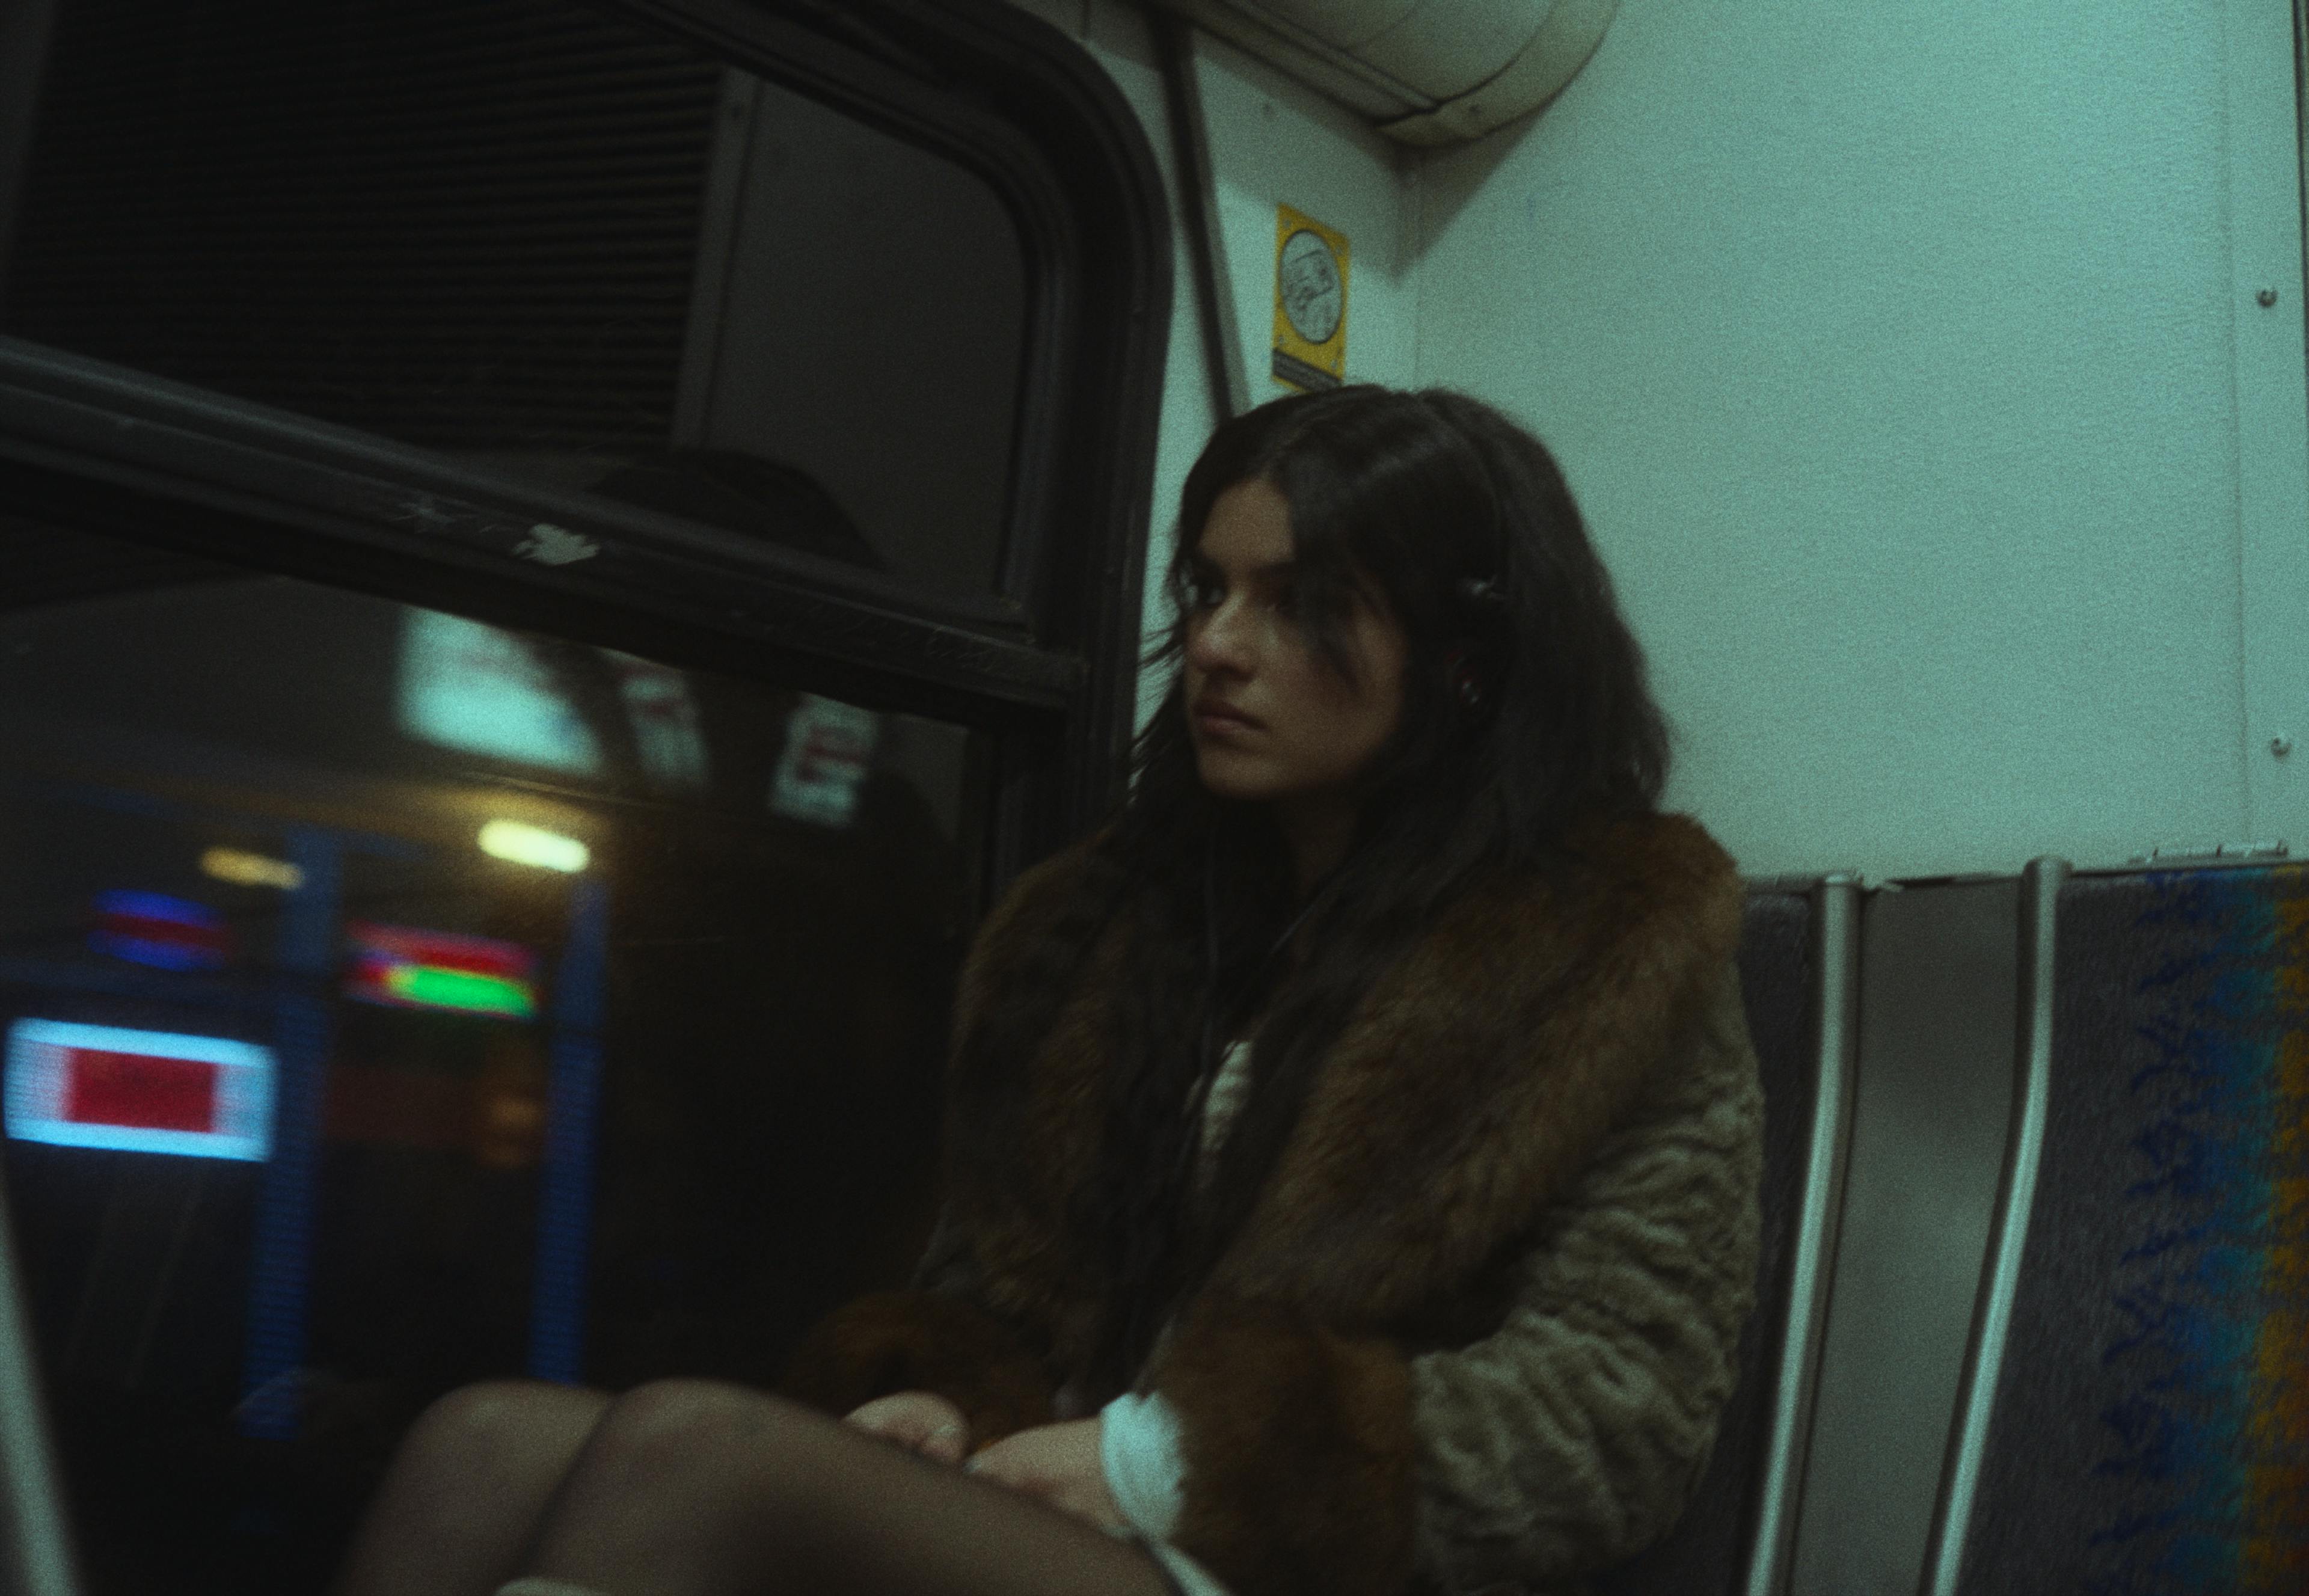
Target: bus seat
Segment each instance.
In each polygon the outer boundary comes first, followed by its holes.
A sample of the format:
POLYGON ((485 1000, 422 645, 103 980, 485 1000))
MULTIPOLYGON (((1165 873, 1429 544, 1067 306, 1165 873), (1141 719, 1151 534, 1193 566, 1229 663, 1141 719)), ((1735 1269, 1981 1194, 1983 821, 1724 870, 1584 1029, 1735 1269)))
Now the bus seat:
POLYGON ((2005 1323, 1985 1304, 1967 1384, 1976 1413, 1955 1427, 1924 1589, 1934 1596, 2057 1592, 2296 1593, 2309 1590, 2309 867, 2289 866, 2114 872, 2071 878, 2057 894, 2040 1140, 2024 1221, 2000 1236, 2012 1281, 2005 1323))
POLYGON ((1690 1508, 1665 1539, 1636 1558, 1595 1577, 1596 1596, 1649 1596, 1653 1592, 1707 1596, 1744 1590, 1755 1571, 1775 1569, 1786 1558, 1790 1482, 1801 1476, 1801 1453, 1825 1301, 1826 1262, 1831 1257, 1849 1105, 1857 970, 1858 887, 1850 878, 1783 879, 1750 884, 1740 957, 1743 993, 1767 1097, 1758 1305, 1742 1342, 1739 1383, 1723 1417, 1708 1466, 1690 1508))

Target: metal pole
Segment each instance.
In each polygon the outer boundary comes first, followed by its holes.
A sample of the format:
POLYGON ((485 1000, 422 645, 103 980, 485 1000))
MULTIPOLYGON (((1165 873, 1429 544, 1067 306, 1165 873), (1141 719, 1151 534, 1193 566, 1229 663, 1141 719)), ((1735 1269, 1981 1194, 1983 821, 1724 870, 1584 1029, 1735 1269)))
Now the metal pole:
POLYGON ((79 1589, 61 1489, 45 1418, 39 1369, 15 1267, 13 1228, 9 1224, 4 1190, 0 1190, 0 1586, 13 1596, 75 1596, 79 1589))

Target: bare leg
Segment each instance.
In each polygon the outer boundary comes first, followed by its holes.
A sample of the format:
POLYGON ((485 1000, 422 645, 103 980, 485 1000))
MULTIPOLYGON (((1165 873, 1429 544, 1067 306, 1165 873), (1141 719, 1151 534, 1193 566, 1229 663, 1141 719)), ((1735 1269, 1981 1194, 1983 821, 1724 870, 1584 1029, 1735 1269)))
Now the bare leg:
POLYGON ((356 1535, 334 1596, 486 1596, 516 1573, 561 1482, 610 1402, 599 1392, 520 1381, 463 1387, 434 1403, 413 1425, 356 1535))
POLYGON ((1170 1587, 1144 1550, 1032 1500, 918 1457, 782 1400, 735 1386, 686 1381, 647 1385, 618 1400, 600 1422, 552 1508, 526 1571, 622 1596, 761 1596, 790 1591, 821 1596, 1163 1596, 1170 1587))

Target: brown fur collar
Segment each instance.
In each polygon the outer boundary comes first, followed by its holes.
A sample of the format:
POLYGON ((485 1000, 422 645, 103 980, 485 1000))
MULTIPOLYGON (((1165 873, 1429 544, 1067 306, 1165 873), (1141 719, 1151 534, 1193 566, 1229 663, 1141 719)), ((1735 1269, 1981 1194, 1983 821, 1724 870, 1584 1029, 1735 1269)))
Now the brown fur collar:
MULTIPOLYGON (((1408 1357, 1417 1344, 1460 1344, 1480 1311, 1485 1267, 1518 1242, 1637 1104, 1737 948, 1743 895, 1732 862, 1694 822, 1670 815, 1596 825, 1574 837, 1577 863, 1560 878, 1494 880, 1461 901, 1371 989, 1323 1062, 1304 1107, 1240 1234, 1158 1352, 1149 1378, 1181 1415, 1185 1472, 1176 1542, 1242 1596, 1397 1596, 1411 1585, 1417 1452, 1408 1357)), ((1077 1253, 1068 1217, 1092 1174, 1106 1122, 1111 1016, 1128 957, 1124 934, 1065 920, 1081 913, 1080 871, 1099 868, 1085 847, 1030 872, 982 929, 963 981, 948 1126, 947 1213, 930 1274, 961 1287, 967 1301, 926 1290, 866 1299, 840 1312, 805 1343, 787 1390, 834 1413, 893 1389, 933 1389, 963 1406, 978 1444, 1050 1417, 1049 1398, 1082 1372, 1098 1311, 1099 1268, 1077 1253), (1051 950, 1096 935, 1076 989, 1031 1062, 969 1043, 982 1016, 1074 962, 1051 950)))
MULTIPOLYGON (((1572 838, 1577 863, 1561 880, 1499 880, 1466 897, 1371 990, 1334 1046, 1258 1203, 1208 1284, 1227 1297, 1292 1305, 1339 1329, 1384 1329, 1456 1292, 1585 1167, 1603 1137, 1624 1117, 1739 940, 1743 890, 1732 861, 1696 822, 1673 814, 1596 823, 1572 838)), ((1094 1272, 1069 1254, 1062 1217, 1091 1173, 1104 1121, 1107 1014, 1125 955, 1111 934, 1094 951, 1086 977, 1027 1072, 954 1081, 956 1136, 998 1135, 1005 1145, 954 1148, 949 1195, 973 1244, 990 1307, 1048 1331, 1051 1362, 1063 1373, 1090 1322, 1094 1272)), ((986 926, 965 976, 959 1024, 966 1028, 990 992, 1020 974, 1085 854, 1077 848, 1033 872, 986 926)))

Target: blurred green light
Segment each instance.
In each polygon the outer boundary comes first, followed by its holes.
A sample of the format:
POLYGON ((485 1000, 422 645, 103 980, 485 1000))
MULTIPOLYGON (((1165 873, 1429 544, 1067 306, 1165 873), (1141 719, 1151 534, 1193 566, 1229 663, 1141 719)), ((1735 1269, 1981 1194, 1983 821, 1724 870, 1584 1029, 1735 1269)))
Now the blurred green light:
POLYGON ((386 980, 395 995, 412 1004, 526 1019, 535 1013, 534 997, 525 984, 475 973, 417 967, 403 967, 393 971, 386 980))

